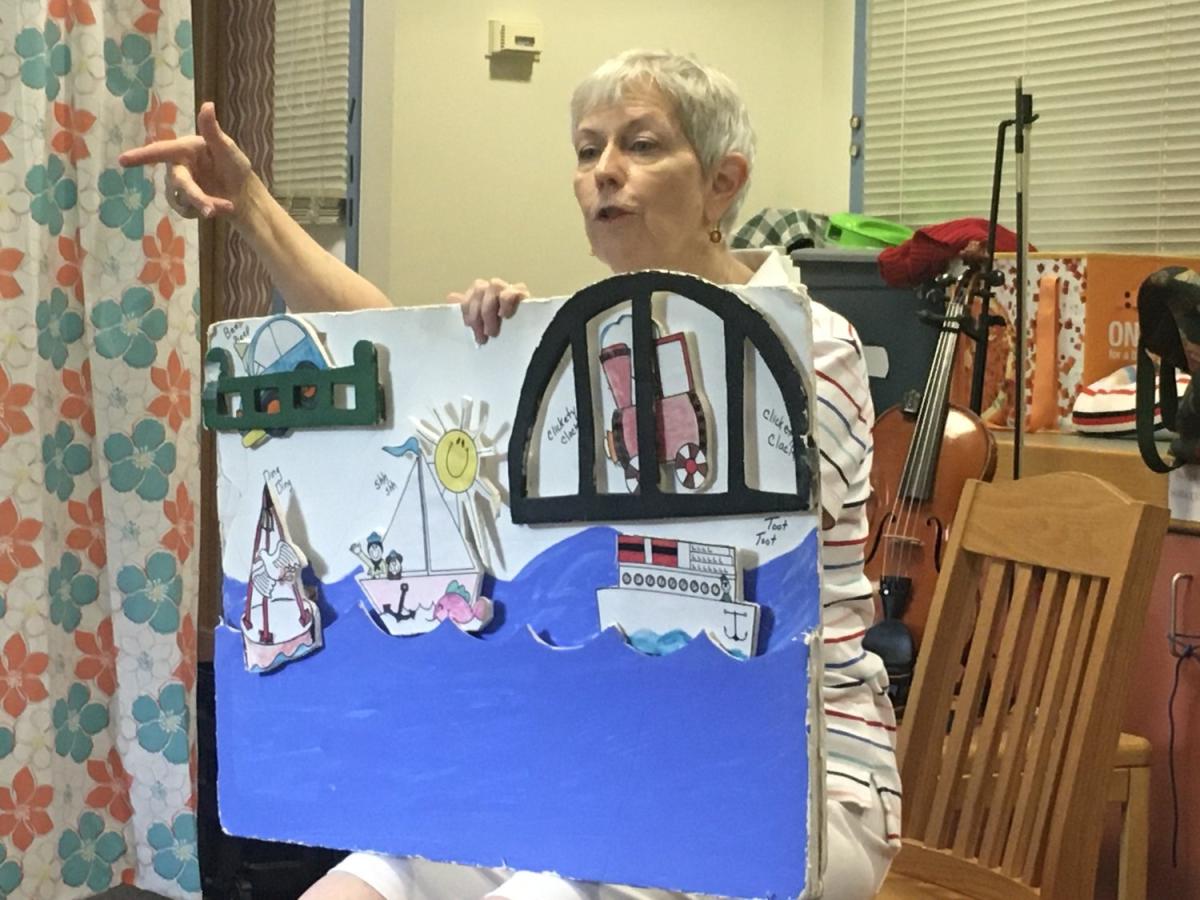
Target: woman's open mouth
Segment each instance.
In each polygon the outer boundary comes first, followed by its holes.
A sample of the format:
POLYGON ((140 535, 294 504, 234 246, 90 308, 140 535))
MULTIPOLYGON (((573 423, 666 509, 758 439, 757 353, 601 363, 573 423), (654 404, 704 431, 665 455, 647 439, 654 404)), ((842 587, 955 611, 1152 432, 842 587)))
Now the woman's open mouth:
POLYGON ((631 214, 631 211, 615 206, 604 206, 597 213, 595 218, 599 221, 606 222, 625 217, 631 214))

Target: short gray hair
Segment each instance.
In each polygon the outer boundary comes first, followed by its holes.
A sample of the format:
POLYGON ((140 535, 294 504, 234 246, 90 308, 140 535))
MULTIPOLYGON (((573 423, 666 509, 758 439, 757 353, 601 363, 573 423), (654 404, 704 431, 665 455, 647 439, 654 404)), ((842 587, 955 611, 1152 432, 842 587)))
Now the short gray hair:
MULTIPOLYGON (((735 152, 744 155, 752 172, 755 153, 755 137, 745 105, 734 83, 728 76, 691 58, 668 51, 629 50, 603 63, 577 86, 571 100, 571 127, 573 133, 584 116, 596 107, 620 102, 631 87, 649 82, 661 91, 673 105, 680 125, 707 175, 727 155, 735 152)), ((749 176, 720 222, 722 230, 730 233, 749 186, 749 176)))

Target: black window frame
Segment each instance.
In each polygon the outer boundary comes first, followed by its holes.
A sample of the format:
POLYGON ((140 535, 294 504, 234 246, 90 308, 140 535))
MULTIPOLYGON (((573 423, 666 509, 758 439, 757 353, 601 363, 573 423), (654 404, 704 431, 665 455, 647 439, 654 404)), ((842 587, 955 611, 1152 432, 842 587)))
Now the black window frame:
POLYGON ((763 314, 734 293, 697 277, 673 272, 645 271, 613 276, 579 291, 566 302, 547 326, 526 370, 508 448, 511 518, 516 524, 550 524, 711 517, 747 514, 774 514, 812 510, 813 447, 809 430, 809 392, 787 349, 763 314), (624 302, 632 302, 634 382, 638 446, 658 448, 654 407, 658 377, 651 307, 654 293, 667 292, 695 303, 719 317, 724 325, 726 401, 725 421, 742 425, 726 428, 727 468, 725 490, 667 494, 659 488, 660 463, 639 466, 637 493, 603 493, 597 490, 595 474, 597 450, 588 336, 591 320, 624 302), (796 491, 765 491, 746 485, 745 430, 745 376, 747 343, 757 351, 779 386, 793 442, 796 491), (577 494, 549 496, 528 495, 528 461, 537 421, 560 361, 570 351, 578 425, 577 441, 579 474, 577 494))

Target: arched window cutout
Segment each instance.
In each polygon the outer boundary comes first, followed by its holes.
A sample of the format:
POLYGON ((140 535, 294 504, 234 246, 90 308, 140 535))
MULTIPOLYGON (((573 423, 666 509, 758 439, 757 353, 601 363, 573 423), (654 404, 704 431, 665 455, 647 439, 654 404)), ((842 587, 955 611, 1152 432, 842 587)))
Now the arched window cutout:
POLYGON ((578 453, 570 452, 578 435, 577 411, 575 407, 573 382, 573 355, 569 347, 553 365, 542 402, 536 410, 537 415, 531 432, 533 447, 540 447, 541 451, 528 454, 526 461, 526 490, 533 496, 567 496, 577 493, 578 475, 574 468, 578 459, 578 453))
POLYGON ((798 446, 802 454, 808 442, 805 432, 795 437, 788 419, 781 389, 762 356, 747 339, 745 343, 746 363, 744 390, 746 415, 743 424, 746 486, 752 489, 785 491, 792 489, 792 478, 777 464, 772 464, 772 460, 783 462, 789 461, 798 446))
POLYGON ((639 272, 606 279, 575 294, 551 320, 531 358, 521 390, 508 453, 512 521, 523 524, 687 518, 802 511, 812 508, 812 485, 808 447, 808 392, 791 356, 762 313, 731 292, 692 276, 662 272, 639 272), (708 361, 703 376, 710 387, 719 379, 724 389, 724 408, 710 410, 722 438, 720 479, 708 490, 682 493, 663 488, 661 464, 640 464, 630 490, 600 490, 597 483, 604 431, 598 413, 603 405, 600 377, 592 360, 599 345, 594 320, 623 303, 631 309, 630 386, 633 406, 628 419, 639 447, 659 447, 656 402, 662 389, 666 356, 658 351, 652 312, 652 295, 664 291, 691 302, 719 318, 724 342, 723 368, 708 361), (746 451, 756 409, 746 395, 766 378, 774 383, 783 430, 797 437, 791 457, 795 476, 791 490, 771 490, 758 485, 746 451), (555 416, 544 408, 558 375, 556 397, 574 397, 575 490, 567 494, 561 474, 552 494, 531 486, 532 457, 555 416))

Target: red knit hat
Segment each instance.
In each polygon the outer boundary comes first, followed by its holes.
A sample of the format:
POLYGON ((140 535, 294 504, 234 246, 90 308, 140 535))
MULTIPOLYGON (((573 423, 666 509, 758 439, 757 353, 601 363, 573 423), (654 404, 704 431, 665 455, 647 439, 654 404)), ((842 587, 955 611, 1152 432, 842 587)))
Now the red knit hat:
MULTIPOLYGON (((988 220, 980 218, 962 218, 918 229, 911 238, 900 245, 883 250, 878 257, 879 270, 885 282, 894 287, 913 287, 928 281, 943 271, 950 260, 957 256, 973 241, 986 242, 988 230, 988 220)), ((1016 234, 1001 225, 996 228, 996 251, 1011 252, 1017 249, 1016 234)))

